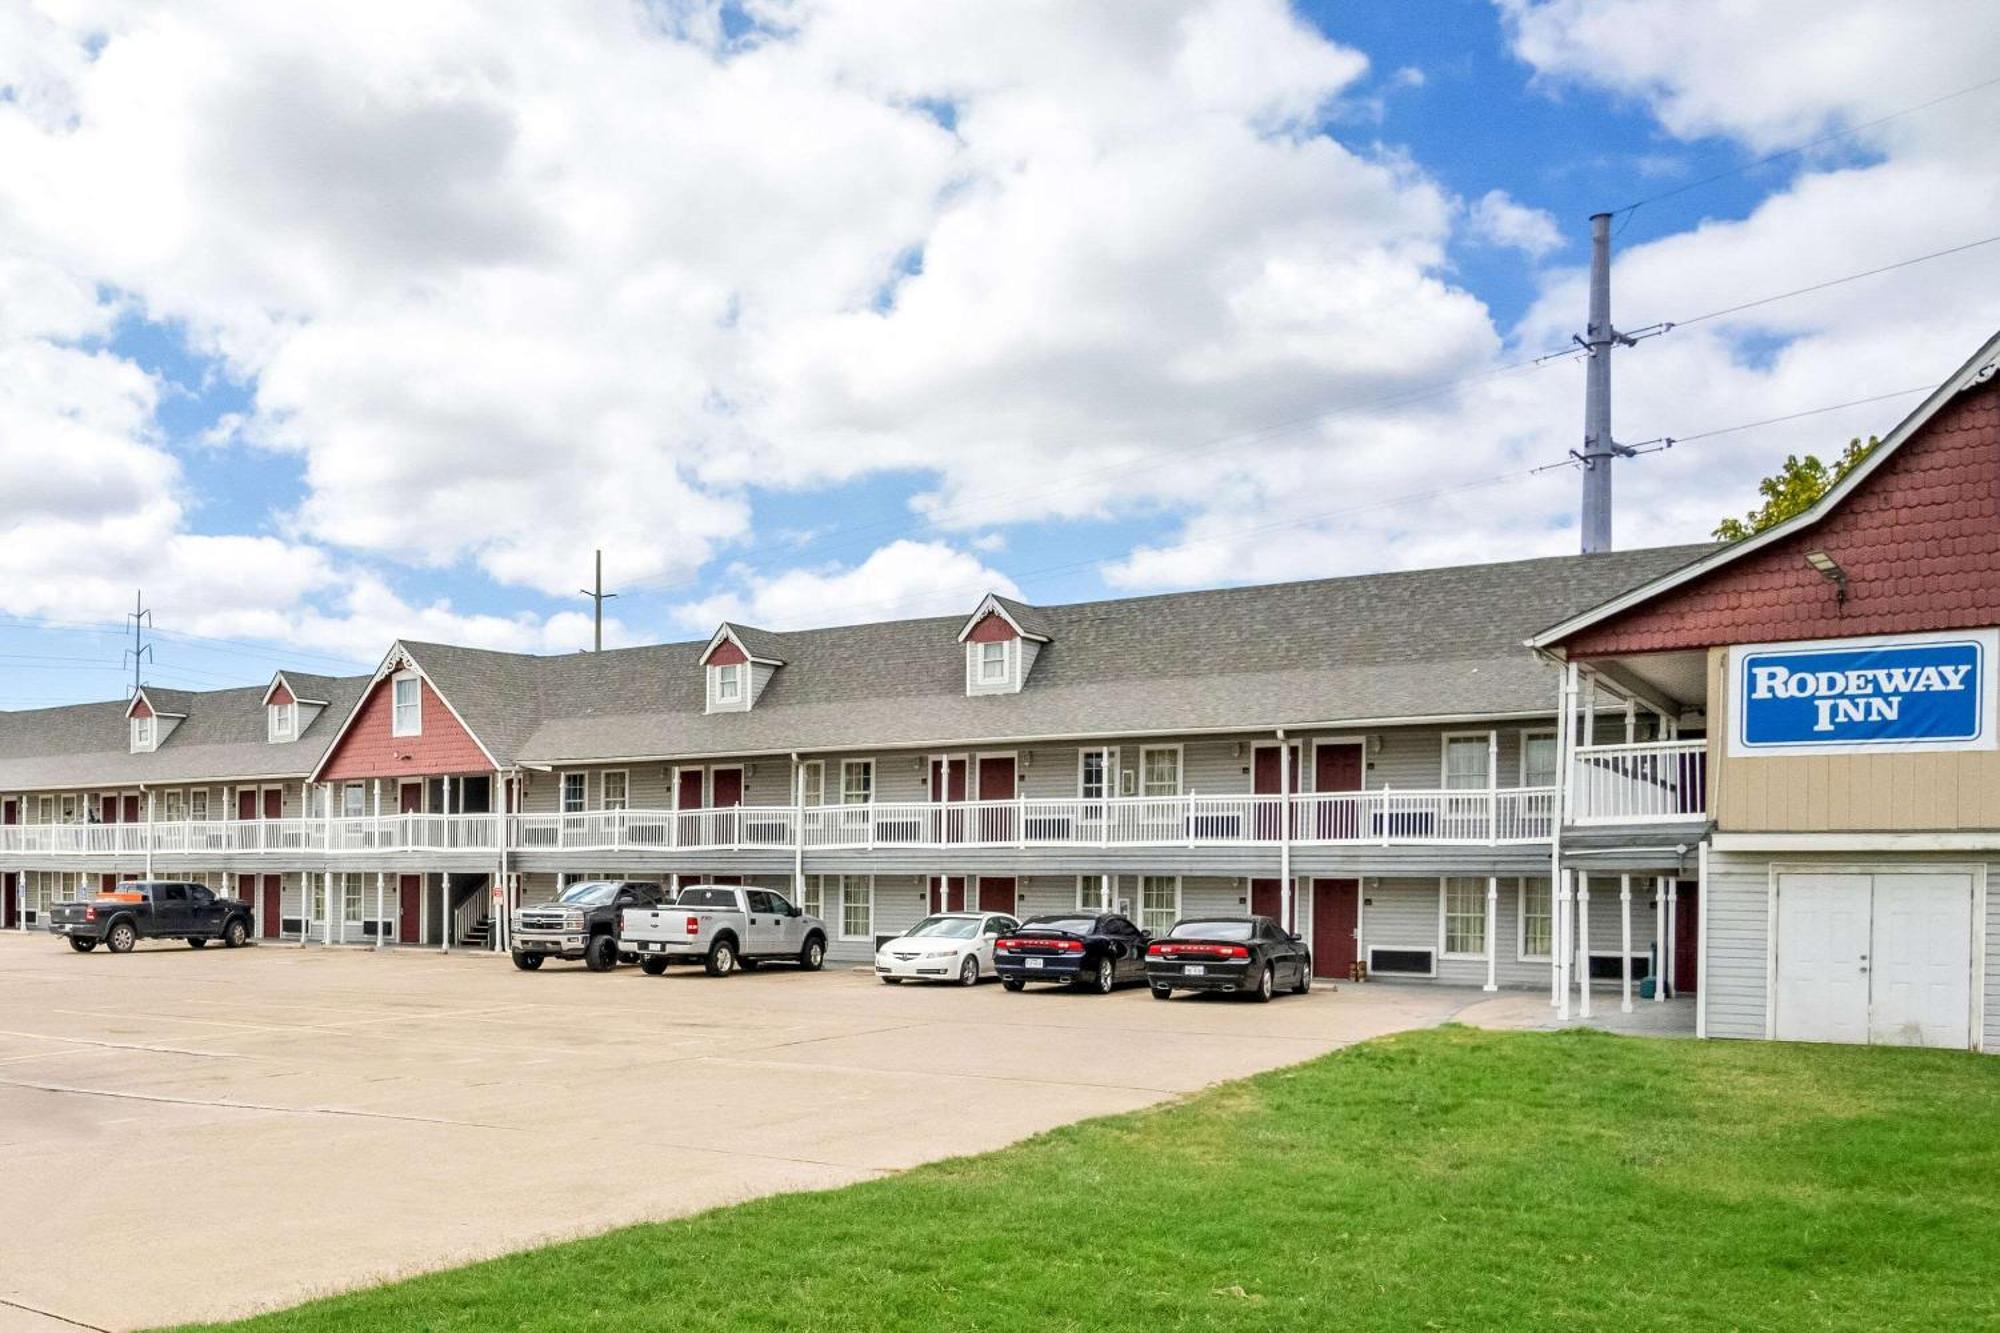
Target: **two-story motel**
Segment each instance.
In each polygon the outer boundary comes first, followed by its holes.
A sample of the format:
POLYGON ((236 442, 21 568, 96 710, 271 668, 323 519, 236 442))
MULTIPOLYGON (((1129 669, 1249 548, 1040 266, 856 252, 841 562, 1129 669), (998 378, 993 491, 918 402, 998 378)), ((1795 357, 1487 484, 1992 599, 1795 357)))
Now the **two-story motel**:
POLYGON ((1995 337, 1811 511, 1734 546, 1653 549, 1053 606, 988 596, 962 616, 782 633, 723 623, 707 640, 550 658, 400 641, 367 678, 278 672, 265 688, 194 693, 146 688, 129 701, 0 714, 0 879, 7 926, 32 929, 50 904, 141 873, 198 879, 254 902, 267 938, 504 949, 507 908, 581 876, 736 881, 778 888, 829 922, 836 957, 855 959, 930 909, 1120 907, 1155 931, 1185 912, 1266 912, 1307 936, 1319 975, 1545 988, 1562 1011, 1691 991, 1703 1034, 2000 1048, 2000 935, 1984 884, 2000 846, 1995 627, 2000 623, 2000 337, 1995 337))
MULTIPOLYGON (((1049 607, 989 596, 962 615, 784 634, 724 623, 708 640, 549 658, 401 641, 368 678, 325 679, 282 670, 264 688, 188 693, 147 687, 130 701, 0 715, 0 853, 10 925, 35 927, 49 904, 130 875, 194 877, 254 902, 267 938, 504 948, 506 904, 552 896, 562 879, 608 875, 735 880, 782 889, 830 923, 836 957, 867 957, 875 938, 946 906, 1038 911, 1110 903, 1157 930, 1185 911, 1259 911, 1287 920, 1311 939, 1321 974, 1433 978, 1480 985, 1549 985, 1559 761, 1556 668, 1524 647, 1526 636, 1704 554, 1703 547, 1536 560, 1049 607)), ((1659 883, 1694 866, 1693 841, 1683 862, 1649 870, 1629 947, 1609 913, 1593 927, 1593 968, 1621 978, 1620 949, 1642 979, 1653 966, 1659 883)), ((1605 739, 1701 748, 1669 739, 1680 722, 1605 701, 1605 739)))

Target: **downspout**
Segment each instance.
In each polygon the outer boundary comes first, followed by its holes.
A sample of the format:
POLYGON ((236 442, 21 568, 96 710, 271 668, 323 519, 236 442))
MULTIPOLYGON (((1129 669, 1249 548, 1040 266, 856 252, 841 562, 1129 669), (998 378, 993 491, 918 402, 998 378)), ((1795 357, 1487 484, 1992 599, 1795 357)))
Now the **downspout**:
POLYGON ((792 784, 794 800, 794 822, 793 855, 794 863, 792 900, 795 906, 803 902, 803 868, 804 802, 803 767, 798 752, 791 752, 790 757, 792 768, 792 784))
POLYGON ((1293 929, 1293 888, 1291 880, 1291 789, 1292 783, 1289 745, 1284 727, 1276 730, 1280 759, 1280 886, 1281 890, 1280 917, 1282 927, 1289 932, 1293 929))
POLYGON ((156 840, 155 819, 155 792, 142 783, 139 787, 146 797, 146 827, 144 831, 145 844, 144 861, 146 879, 150 881, 154 874, 154 845, 156 840))

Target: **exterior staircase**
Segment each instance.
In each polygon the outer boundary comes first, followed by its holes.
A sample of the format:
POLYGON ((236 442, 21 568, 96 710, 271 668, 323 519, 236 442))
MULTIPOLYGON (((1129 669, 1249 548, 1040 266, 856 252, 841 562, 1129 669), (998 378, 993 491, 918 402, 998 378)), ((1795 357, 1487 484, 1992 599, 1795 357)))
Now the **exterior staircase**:
POLYGON ((467 928, 460 939, 456 942, 460 947, 483 950, 491 947, 492 941, 493 922, 490 915, 484 915, 467 928))

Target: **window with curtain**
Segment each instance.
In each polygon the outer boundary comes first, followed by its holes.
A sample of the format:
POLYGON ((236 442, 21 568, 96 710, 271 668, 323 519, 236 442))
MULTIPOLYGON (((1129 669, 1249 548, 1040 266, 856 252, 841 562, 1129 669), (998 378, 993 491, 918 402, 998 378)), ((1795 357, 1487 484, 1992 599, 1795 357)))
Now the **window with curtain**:
POLYGON ((801 766, 801 783, 803 795, 803 804, 809 806, 818 806, 824 802, 824 766, 822 761, 805 761, 801 766))
POLYGON ((1520 900, 1521 924, 1520 957, 1525 960, 1550 958, 1552 952, 1553 922, 1552 881, 1546 878, 1528 878, 1522 881, 1520 900))
POLYGON ((1557 741, 1555 733, 1525 733, 1522 743, 1522 785, 1528 788, 1556 786, 1558 760, 1557 741))
POLYGON ((1177 796, 1181 789, 1181 751, 1175 747, 1148 747, 1141 751, 1141 794, 1147 796, 1177 796))
POLYGON ((874 764, 872 760, 849 760, 842 763, 842 804, 865 804, 872 801, 874 764))
POLYGON ((1445 954, 1450 955, 1483 955, 1486 947, 1487 883, 1483 878, 1453 877, 1444 881, 1445 954))
POLYGON ((421 731, 421 705, 420 682, 415 675, 396 677, 392 683, 393 697, 392 733, 398 736, 418 735, 421 731))
POLYGON ((602 809, 624 811, 628 806, 628 774, 624 771, 607 771, 601 775, 601 795, 602 809))
POLYGON ((849 875, 840 877, 841 899, 841 932, 844 939, 866 939, 872 935, 872 889, 870 876, 849 875))
POLYGON ((1143 876, 1141 882, 1141 917, 1139 924, 1143 930, 1154 935, 1164 934, 1170 929, 1180 914, 1180 882, 1176 876, 1143 876))
POLYGON ((587 792, 587 775, 582 773, 565 773, 562 780, 562 813, 579 813, 584 811, 587 792))
POLYGON ((824 901, 822 877, 818 875, 807 875, 802 877, 802 886, 800 890, 800 908, 808 915, 824 919, 824 901))
POLYGON ((1489 761, 1490 757, 1489 736, 1481 734, 1449 737, 1445 739, 1444 768, 1444 786, 1448 789, 1484 789, 1491 785, 1489 761))

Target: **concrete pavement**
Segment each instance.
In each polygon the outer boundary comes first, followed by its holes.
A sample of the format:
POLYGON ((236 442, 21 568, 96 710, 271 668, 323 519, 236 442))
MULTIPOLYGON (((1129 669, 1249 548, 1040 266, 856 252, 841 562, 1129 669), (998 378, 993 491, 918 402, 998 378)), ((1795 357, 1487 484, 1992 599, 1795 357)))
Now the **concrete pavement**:
POLYGON ((1155 1003, 1141 987, 1102 998, 1040 989, 885 987, 852 970, 806 975, 776 967, 717 981, 689 968, 654 979, 631 967, 603 976, 561 963, 524 975, 496 957, 264 946, 238 951, 152 944, 124 957, 74 954, 44 934, 0 934, 0 1249, 0 1329, 128 1326, 245 1314, 330 1292, 648 1219, 672 1217, 773 1192, 832 1187, 935 1159, 993 1149, 1064 1122, 1133 1109, 1389 1032, 1441 1022, 1480 998, 1478 991, 1354 985, 1256 1006, 1210 996, 1155 1003), (91 1252, 116 1255, 117 1284, 98 1282, 91 1252), (634 1165, 665 1162, 672 1177, 644 1178, 634 1165))

